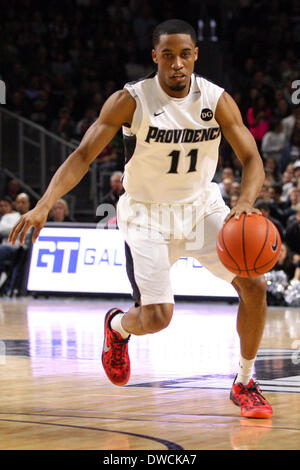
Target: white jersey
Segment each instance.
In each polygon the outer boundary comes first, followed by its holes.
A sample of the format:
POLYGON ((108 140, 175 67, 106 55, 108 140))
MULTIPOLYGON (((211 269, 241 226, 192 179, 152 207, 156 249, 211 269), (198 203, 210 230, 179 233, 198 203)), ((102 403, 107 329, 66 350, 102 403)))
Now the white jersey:
POLYGON ((192 73, 190 90, 187 96, 183 98, 174 98, 165 93, 159 83, 157 73, 133 83, 127 83, 124 88, 131 94, 136 101, 136 108, 130 128, 123 126, 123 133, 126 162, 123 183, 126 193, 136 201, 160 203, 183 203, 193 201, 204 192, 210 191, 214 192, 216 185, 212 182, 216 169, 218 158, 218 150, 221 137, 221 129, 215 118, 215 111, 218 100, 224 89, 197 75, 192 73))

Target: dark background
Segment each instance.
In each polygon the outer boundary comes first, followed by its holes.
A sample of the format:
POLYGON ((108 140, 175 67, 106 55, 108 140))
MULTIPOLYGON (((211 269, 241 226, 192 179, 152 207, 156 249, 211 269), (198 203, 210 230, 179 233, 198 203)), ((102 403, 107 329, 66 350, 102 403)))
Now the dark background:
MULTIPOLYGON (((239 106, 245 123, 255 136, 265 166, 266 181, 258 202, 266 204, 271 218, 281 225, 283 238, 287 243, 295 262, 300 259, 300 220, 296 216, 300 202, 300 176, 295 164, 300 158, 300 124, 299 107, 292 100, 293 82, 299 78, 300 0, 191 0, 179 3, 167 0, 154 1, 86 0, 66 0, 45 2, 30 0, 1 0, 0 78, 5 81, 7 92, 7 109, 44 127, 68 141, 77 144, 97 116, 105 100, 115 91, 123 87, 125 82, 144 76, 153 70, 151 37, 154 26, 160 22, 170 18, 184 19, 193 25, 198 35, 199 58, 195 71, 224 87, 234 98, 239 106), (265 122, 264 134, 275 130, 287 117, 290 126, 282 148, 273 154, 270 149, 265 152, 261 148, 264 135, 257 136, 251 125, 251 115, 265 122), (288 232, 293 223, 294 227, 291 237, 288 232), (294 196, 289 191, 296 188, 294 196)), ((236 155, 223 139, 220 149, 219 161, 215 181, 222 184, 223 168, 232 168, 235 183, 241 181, 241 166, 236 155)), ((101 163, 106 155, 111 159, 107 169, 122 171, 125 162, 120 132, 97 160, 101 163)), ((231 207, 231 190, 223 197, 231 207)), ((112 189, 108 185, 99 192, 102 196, 112 189)), ((7 180, 2 189, 2 195, 7 194, 7 180)), ((50 177, 54 170, 48 161, 50 177)), ((277 143, 278 133, 271 135, 277 143)), ((81 220, 75 209, 75 220, 81 220)), ((94 222, 96 218, 90 217, 89 221, 94 222)))

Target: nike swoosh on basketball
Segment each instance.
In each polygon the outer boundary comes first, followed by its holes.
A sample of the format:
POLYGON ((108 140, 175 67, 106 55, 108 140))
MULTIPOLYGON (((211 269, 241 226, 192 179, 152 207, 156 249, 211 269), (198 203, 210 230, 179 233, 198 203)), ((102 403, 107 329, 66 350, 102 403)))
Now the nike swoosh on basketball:
POLYGON ((217 246, 220 251, 223 251, 223 249, 220 244, 218 239, 217 241, 217 246))
POLYGON ((105 337, 104 345, 103 350, 104 348, 104 352, 108 352, 111 348, 107 346, 107 337, 105 337))
POLYGON ((158 116, 166 111, 162 111, 158 113, 156 113, 155 111, 154 116, 158 116))
POLYGON ((277 250, 278 244, 278 240, 277 233, 275 230, 275 244, 271 243, 271 247, 274 252, 277 250))

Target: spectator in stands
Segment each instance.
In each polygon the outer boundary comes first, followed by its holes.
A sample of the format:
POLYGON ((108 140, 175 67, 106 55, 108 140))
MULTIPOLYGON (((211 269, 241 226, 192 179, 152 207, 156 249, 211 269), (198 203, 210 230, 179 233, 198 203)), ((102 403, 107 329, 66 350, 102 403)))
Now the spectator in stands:
POLYGON ((266 76, 263 70, 257 70, 254 74, 253 80, 251 86, 251 88, 255 88, 258 92, 258 96, 264 97, 265 103, 270 103, 272 99, 273 91, 271 86, 267 84, 267 81, 266 76))
POLYGON ((274 157, 268 156, 264 164, 265 176, 265 181, 268 185, 272 186, 274 184, 279 183, 281 179, 281 175, 280 175, 278 163, 274 157))
POLYGON ((284 271, 287 276, 288 280, 290 280, 294 278, 295 272, 296 267, 293 261, 293 257, 291 251, 289 247, 286 243, 282 242, 281 247, 281 249, 278 261, 272 269, 276 271, 284 271))
POLYGON ((102 203, 111 204, 116 208, 117 203, 124 190, 122 182, 122 172, 117 171, 112 174, 110 178, 110 191, 106 194, 101 202, 102 203))
POLYGON ((290 201, 282 201, 281 197, 282 197, 282 184, 273 183, 269 188, 270 201, 269 202, 270 213, 273 218, 277 219, 285 226, 287 219, 290 214, 290 201))
POLYGON ((19 116, 24 116, 27 114, 26 105, 24 98, 24 94, 19 91, 15 91, 12 96, 10 101, 10 98, 8 98, 9 109, 16 114, 21 115, 19 116))
POLYGON ((289 194, 290 203, 291 207, 296 207, 296 206, 300 201, 300 188, 296 187, 294 187, 290 189, 289 194))
POLYGON ((281 172, 282 171, 286 168, 289 163, 293 163, 300 159, 300 129, 296 128, 292 134, 290 142, 288 142, 284 148, 282 158, 281 172))
POLYGON ((231 178, 233 181, 234 177, 234 173, 232 168, 230 167, 224 167, 222 171, 222 180, 226 178, 231 178))
POLYGON ((4 191, 4 194, 8 196, 12 199, 14 208, 15 208, 15 201, 18 194, 21 193, 21 187, 17 179, 13 178, 12 178, 8 180, 6 187, 4 191))
POLYGON ((32 109, 28 116, 30 120, 34 121, 35 123, 40 125, 44 127, 48 127, 49 113, 49 106, 48 99, 45 97, 43 100, 40 96, 39 99, 34 100, 32 104, 32 109))
POLYGON ((280 100, 279 100, 276 107, 274 111, 274 116, 280 120, 284 119, 285 118, 290 114, 289 104, 284 98, 280 100))
POLYGON ((16 198, 15 203, 16 211, 20 213, 22 215, 28 212, 30 208, 30 204, 31 204, 29 195, 23 192, 19 194, 18 194, 16 198))
POLYGON ((239 197, 237 194, 231 194, 229 202, 229 205, 230 209, 234 208, 236 205, 238 201, 239 197))
POLYGON ((287 227, 286 232, 285 240, 287 244, 292 251, 293 252, 298 255, 300 255, 300 208, 296 213, 296 220, 292 224, 287 227))
POLYGON ((292 110, 291 114, 286 117, 282 120, 283 131, 285 134, 288 141, 291 137, 293 132, 296 124, 296 122, 300 122, 300 105, 298 104, 292 106, 292 110))
POLYGON ((4 197, 0 202, 0 206, 4 208, 5 212, 2 216, 1 218, 0 225, 0 231, 1 243, 6 244, 10 231, 20 217, 20 213, 13 210, 12 203, 11 199, 8 197, 4 197))
POLYGON ((299 188, 300 188, 300 160, 298 160, 294 163, 293 168, 293 181, 295 186, 299 188))
POLYGON ((232 189, 233 179, 228 177, 225 177, 222 182, 222 186, 219 185, 224 202, 228 205, 229 203, 232 189))
POLYGON ((288 201, 289 205, 284 211, 284 215, 286 223, 287 225, 288 221, 289 221, 293 220, 293 216, 295 216, 299 206, 300 202, 300 188, 294 187, 292 188, 291 188, 288 194, 289 194, 289 199, 288 201))
POLYGON ((281 120, 275 119, 270 122, 270 127, 268 132, 263 136, 261 146, 262 154, 265 160, 270 156, 275 159, 277 163, 281 163, 282 155, 283 150, 286 142, 286 138, 281 120))
POLYGON ((7 214, 13 213, 14 211, 13 207, 13 203, 12 199, 8 196, 4 196, 1 200, 0 198, 0 220, 2 220, 2 217, 7 214))
MULTIPOLYGON (((293 174, 294 176, 295 169, 296 164, 297 166, 297 161, 293 163, 292 162, 287 165, 286 167, 286 171, 294 173, 293 174)), ((293 175, 293 180, 294 178, 294 177, 293 175)))
POLYGON ((93 123, 96 119, 96 111, 92 108, 88 108, 85 112, 85 113, 84 117, 80 120, 76 126, 76 134, 79 139, 81 139, 84 135, 87 130, 93 123))
POLYGON ((112 173, 118 169, 118 154, 112 142, 106 146, 98 156, 96 160, 97 168, 98 179, 100 183, 102 194, 106 194, 110 189, 110 177, 112 173))
MULTIPOLYGON (((29 211, 30 207, 30 200, 29 196, 25 193, 21 193, 17 195, 15 203, 17 212, 10 213, 3 216, 0 222, 0 233, 2 240, 0 247, 0 273, 2 273, 5 268, 5 262, 10 261, 13 259, 14 254, 18 247, 18 242, 15 246, 11 246, 8 242, 8 237, 11 230, 15 224, 19 219, 22 215, 29 211)), ((31 236, 29 232, 26 238, 29 240, 31 236)))
POLYGON ((52 72, 55 76, 58 73, 62 73, 65 78, 69 78, 72 76, 73 72, 73 68, 70 62, 66 59, 64 54, 60 52, 58 52, 55 59, 52 63, 52 72))
POLYGON ((40 83, 40 78, 39 76, 34 74, 34 75, 31 76, 28 87, 25 88, 25 95, 29 102, 31 103, 39 97, 40 83))
POLYGON ((286 225, 289 226, 296 221, 296 215, 297 213, 300 209, 300 202, 293 206, 293 207, 291 211, 292 212, 290 216, 288 217, 286 225))
POLYGON ((239 196, 241 192, 241 183, 237 181, 233 181, 231 186, 231 190, 230 192, 231 196, 234 195, 235 195, 239 196))
POLYGON ((254 105, 248 109, 246 116, 249 129, 256 141, 257 145, 260 151, 263 136, 268 132, 269 128, 269 124, 272 117, 270 109, 267 106, 264 96, 260 95, 256 98, 254 105))
POLYGON ((283 99, 284 99, 283 89, 281 88, 279 88, 275 90, 274 95, 274 105, 275 109, 277 107, 280 100, 283 99))
POLYGON ((221 182, 218 184, 223 198, 229 196, 229 192, 228 194, 224 187, 224 183, 225 179, 228 183, 228 180, 234 181, 234 173, 232 168, 230 167, 224 167, 221 173, 221 182))
POLYGON ((255 207, 261 211, 262 215, 270 220, 277 228, 280 234, 282 240, 284 237, 284 230, 283 226, 279 220, 274 218, 270 216, 270 208, 268 203, 258 201, 255 205, 255 207))
POLYGON ((48 220, 52 222, 70 222, 74 221, 69 215, 69 207, 67 201, 61 198, 57 200, 50 211, 48 220))
POLYGON ((60 108, 58 120, 53 121, 52 132, 53 132, 58 135, 62 138, 66 140, 69 140, 74 136, 75 132, 75 125, 72 119, 71 118, 69 109, 66 107, 60 108))
MULTIPOLYGON (((294 182, 293 178, 294 172, 287 169, 286 169, 283 174, 282 177, 282 193, 281 200, 284 201, 288 201, 289 197, 288 193, 290 189, 292 189, 294 186, 294 182)), ((299 170, 300 168, 300 161, 299 163, 299 170)))
POLYGON ((98 115, 105 101, 102 93, 98 92, 97 92, 93 95, 90 105, 94 110, 98 115))
POLYGON ((259 194, 257 198, 257 202, 260 201, 260 202, 263 201, 269 203, 271 199, 269 191, 269 188, 270 186, 266 184, 264 184, 261 189, 259 194))

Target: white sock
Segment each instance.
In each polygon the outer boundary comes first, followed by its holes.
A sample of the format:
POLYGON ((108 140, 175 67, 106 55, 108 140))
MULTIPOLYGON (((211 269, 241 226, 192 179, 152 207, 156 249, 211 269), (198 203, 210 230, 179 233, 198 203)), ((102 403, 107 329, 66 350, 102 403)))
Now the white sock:
POLYGON ((240 355, 239 365, 239 369, 237 377, 235 381, 235 383, 242 383, 243 385, 247 385, 251 379, 252 377, 253 369, 255 361, 256 358, 249 360, 246 359, 241 356, 240 355))
POLYGON ((128 337, 130 334, 126 331, 123 328, 121 323, 122 317, 125 315, 123 314, 116 314, 112 319, 110 325, 112 329, 119 333, 122 337, 124 339, 128 338, 128 337))

